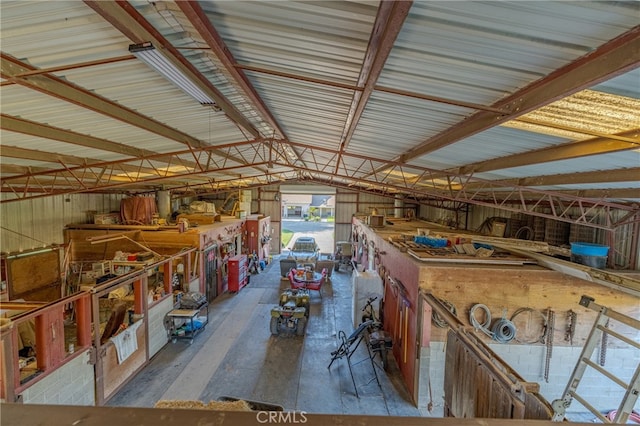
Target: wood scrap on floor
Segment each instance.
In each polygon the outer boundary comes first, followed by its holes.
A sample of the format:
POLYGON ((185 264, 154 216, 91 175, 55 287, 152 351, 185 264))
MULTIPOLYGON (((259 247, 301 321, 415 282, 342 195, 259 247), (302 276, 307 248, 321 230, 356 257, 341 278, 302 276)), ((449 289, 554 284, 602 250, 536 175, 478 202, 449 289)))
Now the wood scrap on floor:
POLYGON ((221 411, 252 411, 250 404, 246 401, 242 400, 232 401, 211 401, 206 404, 204 402, 195 400, 160 400, 153 406, 156 408, 169 408, 192 409, 199 409, 221 411))

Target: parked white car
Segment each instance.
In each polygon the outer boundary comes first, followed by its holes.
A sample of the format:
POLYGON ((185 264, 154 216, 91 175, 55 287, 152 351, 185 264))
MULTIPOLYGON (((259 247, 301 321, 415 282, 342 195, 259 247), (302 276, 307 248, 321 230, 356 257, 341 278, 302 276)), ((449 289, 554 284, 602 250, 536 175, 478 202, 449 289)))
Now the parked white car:
POLYGON ((303 236, 296 239, 291 249, 290 256, 294 258, 298 264, 310 263, 315 263, 319 257, 320 249, 315 240, 315 238, 307 236, 303 236))

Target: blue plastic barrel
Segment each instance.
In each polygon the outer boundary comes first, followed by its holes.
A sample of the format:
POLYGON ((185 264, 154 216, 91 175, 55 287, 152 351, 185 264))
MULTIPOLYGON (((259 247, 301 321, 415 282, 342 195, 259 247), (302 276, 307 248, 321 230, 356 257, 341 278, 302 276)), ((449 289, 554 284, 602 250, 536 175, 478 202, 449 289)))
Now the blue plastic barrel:
POLYGON ((571 253, 573 254, 587 256, 608 256, 609 247, 607 246, 592 243, 582 242, 571 242, 571 253))

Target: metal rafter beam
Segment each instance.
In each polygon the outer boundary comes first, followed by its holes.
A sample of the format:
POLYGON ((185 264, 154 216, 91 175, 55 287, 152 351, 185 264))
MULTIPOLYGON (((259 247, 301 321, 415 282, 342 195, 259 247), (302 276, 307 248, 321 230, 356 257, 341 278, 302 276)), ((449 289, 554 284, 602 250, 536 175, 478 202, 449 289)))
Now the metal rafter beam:
MULTIPOLYGON (((85 168, 101 168, 135 164, 135 170, 141 170, 140 163, 155 161, 161 158, 170 163, 184 166, 184 156, 191 156, 194 161, 190 163, 196 165, 187 175, 194 175, 219 171, 225 169, 231 164, 236 168, 247 167, 245 162, 249 161, 261 164, 270 162, 274 165, 292 169, 302 169, 288 153, 291 144, 310 158, 316 169, 305 169, 324 173, 329 171, 322 159, 328 155, 335 156, 336 152, 330 149, 288 142, 270 140, 262 141, 239 142, 213 147, 183 150, 170 153, 147 155, 140 158, 129 158, 116 161, 105 162, 67 156, 59 162, 77 165, 71 170, 79 170, 85 168), (214 151, 221 154, 219 158, 209 155, 214 151), (233 164, 235 158, 239 164, 233 164)), ((493 181, 480 179, 458 173, 446 173, 440 170, 398 164, 394 164, 383 172, 376 173, 367 181, 380 184, 388 182, 422 190, 448 191, 452 193, 462 190, 472 191, 480 197, 486 190, 497 195, 500 188, 511 188, 515 186, 525 186, 518 180, 493 181)), ((364 179, 370 169, 378 168, 387 160, 357 155, 347 154, 350 166, 344 161, 336 177, 364 179)), ((5 147, 3 154, 9 157, 27 158, 46 161, 56 158, 54 154, 11 147, 5 147)), ((616 181, 625 181, 634 176, 635 169, 608 172, 609 180, 616 181)), ((37 173, 31 173, 30 177, 50 175, 66 171, 68 168, 41 171, 37 173)), ((588 181, 593 180, 597 175, 592 172, 581 179, 588 181)), ((6 179, 7 183, 22 176, 14 176, 6 179)), ((554 184, 551 176, 548 182, 537 182, 541 184, 554 184)), ((159 167, 154 165, 150 170, 159 173, 159 167)), ((573 174, 571 176, 580 178, 581 174, 573 174)), ((532 184, 536 181, 526 181, 524 183, 532 184)), ((179 176, 178 172, 170 176, 179 176)), ((528 192, 535 194, 535 189, 528 192)))
POLYGON ((617 188, 613 189, 600 189, 578 190, 571 191, 571 190, 552 191, 557 194, 565 194, 588 199, 609 199, 626 200, 640 199, 640 189, 636 188, 617 188))
POLYGON ((263 120, 271 126, 278 137, 287 139, 286 135, 271 112, 242 71, 236 67, 237 63, 224 41, 212 24, 206 15, 199 3, 195 1, 177 1, 177 5, 205 41, 222 65, 224 69, 244 97, 249 100, 253 108, 258 111, 263 120))
POLYGON ((426 140, 409 151, 399 156, 397 160, 404 163, 424 155, 512 119, 605 80, 636 68, 640 65, 640 26, 636 26, 620 36, 606 43, 589 53, 492 105, 492 107, 510 112, 502 114, 485 111, 479 111, 458 124, 426 140))
POLYGON ((152 42, 155 47, 162 50, 166 57, 188 78, 195 83, 210 96, 232 121, 243 128, 255 138, 261 137, 260 133, 255 127, 229 100, 225 98, 219 90, 204 76, 167 40, 131 5, 125 1, 98 1, 84 0, 86 4, 134 43, 152 42))
MULTIPOLYGON (((515 185, 531 187, 540 186, 562 185, 571 184, 605 183, 622 182, 633 182, 638 180, 640 175, 640 168, 628 168, 626 169, 621 169, 574 173, 549 175, 509 179, 494 180, 495 183, 506 185, 515 185)), ((473 184, 469 184, 467 188, 473 188, 473 184)))
MULTIPOLYGON (((616 188, 614 189, 563 190, 554 190, 548 189, 547 191, 557 195, 567 195, 589 200, 612 200, 622 200, 618 202, 624 203, 626 199, 626 202, 633 202, 630 200, 640 199, 640 189, 634 188, 616 188)), ((490 200, 498 201, 512 198, 511 192, 502 192, 489 190, 484 194, 485 188, 481 188, 477 196, 479 200, 483 198, 490 200)), ((522 197, 523 202, 531 203, 539 198, 538 194, 534 192, 533 193, 523 192, 522 197)), ((470 190, 471 184, 465 189, 470 190)))
POLYGON ((336 173, 341 156, 347 148, 369 99, 375 89, 379 77, 412 5, 413 1, 381 1, 378 10, 357 83, 357 87, 362 89, 354 92, 340 140, 339 154, 334 172, 336 173))
MULTIPOLYGON (((174 159, 170 156, 165 157, 152 151, 139 149, 102 139, 89 136, 11 116, 1 115, 2 120, 0 125, 2 129, 60 141, 73 144, 131 156, 140 157, 155 155, 156 161, 170 164, 174 159)), ((49 163, 53 162, 66 165, 85 167, 89 164, 99 163, 105 160, 67 155, 62 155, 57 153, 33 150, 7 145, 3 145, 0 157, 4 163, 4 158, 18 158, 49 163)), ((39 167, 24 167, 20 169, 13 167, 13 172, 26 176, 45 175, 51 172, 51 168, 39 167)), ((141 168, 129 166, 123 162, 120 166, 120 173, 147 173, 154 174, 158 172, 158 167, 152 169, 145 167, 141 168)), ((183 160, 181 165, 185 167, 196 167, 193 162, 183 160)), ((2 173, 10 173, 9 168, 2 166, 2 173)), ((68 175, 62 172, 62 176, 68 175)))
MULTIPOLYGON (((568 143, 526 152, 488 160, 466 165, 456 169, 456 173, 466 174, 491 171, 561 160, 571 159, 637 149, 639 146, 629 142, 606 138, 594 138, 582 141, 568 143)), ((618 136, 637 139, 640 145, 640 129, 636 129, 621 133, 618 136)))
POLYGON ((202 185, 193 185, 189 184, 172 188, 172 198, 181 198, 190 194, 200 196, 215 194, 232 190, 256 188, 276 184, 280 184, 288 181, 295 180, 292 173, 288 178, 286 173, 274 172, 261 175, 256 175, 243 177, 241 185, 238 185, 238 181, 232 179, 211 181, 210 183, 202 185))
MULTIPOLYGON (((620 134, 601 132, 595 129, 590 129, 559 123, 545 119, 530 118, 529 116, 523 116, 511 121, 514 123, 524 123, 540 127, 562 130, 568 132, 594 137, 598 137, 602 139, 608 139, 628 142, 631 146, 631 148, 639 148, 640 144, 639 129, 629 130, 620 134), (625 136, 625 134, 629 134, 631 136, 625 136)), ((529 131, 537 132, 534 129, 529 131)), ((579 140, 583 138, 575 138, 579 140)))
MULTIPOLYGON (((2 145, 1 154, 0 158, 2 158, 5 163, 4 157, 10 158, 14 158, 38 161, 46 163, 64 163, 71 164, 83 167, 92 161, 91 159, 69 155, 62 154, 29 149, 11 146, 2 145)), ((49 168, 40 173, 44 174, 52 172, 50 168, 49 168)), ((98 162, 102 160, 92 160, 98 162)))
MULTIPOLYGON (((5 114, 0 114, 0 127, 1 129, 46 139, 55 140, 75 145, 82 146, 104 151, 112 152, 124 155, 136 157, 155 154, 154 152, 133 147, 134 146, 113 142, 108 140, 87 135, 60 128, 5 114)), ((0 153, 1 156, 5 153, 0 153)))
MULTIPOLYGON (((398 89, 376 85, 375 91, 386 93, 428 101, 467 108, 472 110, 494 112, 501 115, 510 113, 506 110, 484 105, 429 95, 427 94, 398 89)), ((595 131, 572 127, 549 121, 534 120, 529 118, 520 117, 513 121, 524 122, 561 130, 570 131, 587 135, 600 136, 602 140, 610 140, 625 141, 638 145, 638 133, 633 131, 618 134, 602 135, 595 131)), ((355 85, 348 84, 315 78, 249 65, 242 65, 238 64, 237 68, 259 73, 316 84, 356 91, 363 91, 363 88, 355 85)), ((623 149, 623 145, 615 145, 623 149)))
POLYGON ((2 82, 2 86, 7 85, 16 84, 15 78, 22 78, 34 75, 55 73, 57 72, 101 65, 111 64, 124 61, 134 60, 137 58, 131 54, 118 57, 108 58, 90 61, 70 64, 47 68, 41 68, 30 71, 14 76, 14 79, 2 82))
MULTIPOLYGON (((395 199, 397 192, 390 190, 382 190, 368 184, 362 184, 362 182, 340 182, 335 180, 333 176, 326 179, 315 175, 314 182, 348 190, 368 193, 374 195, 395 199)), ((442 199, 424 198, 424 194, 417 193, 413 194, 404 194, 411 199, 406 198, 405 202, 435 207, 448 210, 457 211, 463 210, 467 205, 472 203, 459 202, 442 199)), ((221 191, 236 190, 233 181, 217 181, 215 189, 210 190, 206 185, 203 193, 203 186, 189 185, 187 190, 200 195, 213 194, 221 191)), ((278 181, 271 180, 266 184, 260 181, 260 176, 253 176, 244 178, 245 187, 253 187, 279 183, 294 182, 304 182, 309 179, 302 179, 298 176, 290 178, 283 177, 278 181)), ((614 223, 612 228, 597 225, 585 225, 607 230, 614 229, 621 226, 640 222, 639 210, 632 210, 626 214, 623 218, 614 223)), ((535 216, 557 219, 553 214, 536 213, 535 216)), ((536 207, 546 207, 544 204, 536 203, 536 207)), ((574 223, 569 220, 564 221, 574 223)), ((180 190, 176 188, 172 190, 180 190)))
MULTIPOLYGON (((517 200, 513 200, 499 208, 518 213, 557 220, 607 230, 614 230, 622 226, 633 224, 640 222, 640 212, 637 206, 631 206, 632 210, 622 219, 615 222, 613 213, 616 209, 605 206, 607 221, 604 225, 588 221, 584 210, 579 218, 574 219, 570 216, 561 217, 555 214, 562 203, 550 204, 538 201, 530 204, 537 208, 551 208, 551 214, 543 211, 523 210, 519 209, 521 202, 517 200)), ((302 179, 299 172, 294 178, 284 178, 279 181, 259 182, 260 176, 244 177, 246 187, 251 187, 290 182, 304 182, 311 179, 315 182, 338 188, 362 192, 394 199, 398 193, 394 187, 387 185, 383 190, 367 181, 359 180, 341 182, 336 180, 332 174, 326 178, 319 176, 312 176, 313 172, 309 171, 302 179)), ((455 201, 448 199, 440 199, 424 198, 424 194, 416 192, 411 194, 403 193, 413 198, 407 201, 417 204, 431 206, 449 210, 462 210, 467 204, 475 204, 495 206, 490 200, 487 205, 477 201, 470 202, 462 201, 455 201)), ((196 194, 206 194, 238 189, 230 182, 225 182, 215 190, 196 194)), ((199 190, 198 186, 190 185, 188 190, 195 191, 199 190)), ((572 206, 565 206, 562 208, 569 208, 572 206)))
MULTIPOLYGON (((158 174, 149 177, 134 173, 125 173, 116 169, 116 165, 106 165, 101 168, 97 166, 90 169, 85 168, 81 169, 82 174, 67 167, 66 172, 58 171, 53 175, 49 173, 43 179, 39 176, 21 176, 2 179, 1 192, 14 194, 14 198, 3 199, 1 203, 65 194, 111 191, 116 189, 125 190, 131 190, 135 188, 165 185, 172 179, 179 179, 185 177, 192 177, 209 173, 201 171, 197 172, 193 171, 173 174, 169 176, 158 174)), ((229 171, 239 169, 247 166, 230 165, 214 171, 229 171)), ((229 181, 237 182, 244 179, 240 176, 229 181)))
MULTIPOLYGON (((236 67, 247 71, 310 83, 354 91, 363 91, 365 88, 352 84, 348 84, 341 82, 300 75, 283 71, 277 70, 245 64, 237 64, 236 67)), ((376 91, 407 97, 466 108, 470 109, 490 111, 500 113, 506 113, 506 111, 479 104, 437 96, 394 88, 377 85, 373 88, 376 91)))
MULTIPOLYGON (((23 159, 45 163, 54 163, 62 165, 62 169, 57 170, 58 177, 64 179, 73 176, 64 170, 71 168, 78 170, 91 167, 87 165, 103 162, 103 160, 89 158, 28 149, 12 146, 3 145, 0 157, 2 164, 0 167, 1 173, 12 173, 16 176, 3 176, 3 179, 11 179, 11 182, 20 182, 20 178, 28 179, 38 176, 46 176, 52 174, 52 169, 45 167, 29 167, 6 164, 6 158, 14 158, 23 159)), ((114 166, 114 170, 118 170, 116 174, 141 173, 155 174, 158 173, 158 167, 153 168, 134 166, 127 164, 124 161, 114 166)))

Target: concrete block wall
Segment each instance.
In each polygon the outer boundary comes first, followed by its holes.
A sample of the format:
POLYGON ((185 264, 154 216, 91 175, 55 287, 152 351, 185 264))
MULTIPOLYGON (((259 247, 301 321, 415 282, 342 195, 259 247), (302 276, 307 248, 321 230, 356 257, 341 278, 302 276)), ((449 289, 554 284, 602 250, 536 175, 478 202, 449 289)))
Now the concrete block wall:
MULTIPOLYGON (((540 393, 550 402, 561 397, 582 351, 582 347, 553 346, 552 356, 549 369, 549 379, 548 384, 544 379, 544 372, 546 347, 541 345, 530 345, 492 344, 491 348, 495 353, 508 363, 527 381, 540 383, 540 393)), ((617 409, 624 395, 624 389, 592 368, 588 366, 576 392, 597 409, 605 412, 613 409, 617 409)), ((630 381, 636 369, 640 363, 640 351, 632 348, 608 348, 604 369, 627 383, 630 381)), ((567 411, 572 412, 587 412, 575 399, 567 411)), ((598 363, 600 354, 597 348, 591 360, 598 363)), ((636 405, 636 409, 640 409, 640 400, 636 405)))
POLYGON ((24 404, 77 405, 91 406, 95 405, 95 390, 94 365, 90 364, 90 351, 88 350, 51 373, 51 374, 27 389, 21 394, 24 404))
POLYGON ((166 314, 173 309, 173 297, 169 297, 163 300, 162 300, 149 309, 149 334, 148 338, 149 344, 149 358, 153 357, 168 341, 167 331, 164 326, 164 319, 166 314))

